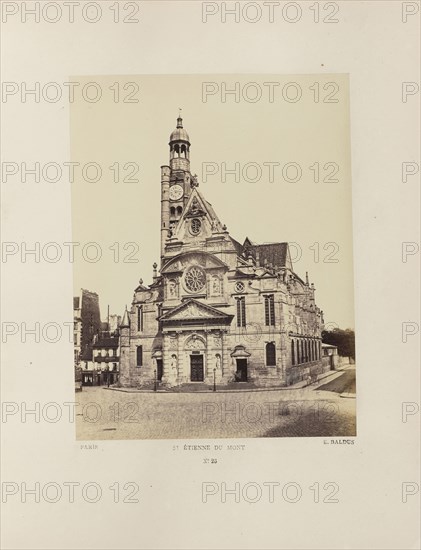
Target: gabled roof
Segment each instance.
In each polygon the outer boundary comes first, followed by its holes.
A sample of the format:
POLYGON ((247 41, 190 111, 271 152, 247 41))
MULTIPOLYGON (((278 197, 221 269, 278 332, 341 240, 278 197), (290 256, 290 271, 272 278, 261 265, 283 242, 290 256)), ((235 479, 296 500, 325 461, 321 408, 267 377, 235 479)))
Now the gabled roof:
POLYGON ((259 255, 259 260, 260 266, 264 266, 267 263, 271 263, 273 267, 277 268, 288 267, 288 243, 286 242, 259 244, 254 244, 247 236, 243 244, 230 237, 231 241, 236 249, 238 256, 247 256, 251 254, 255 261, 259 255))
MULTIPOLYGON (((212 228, 212 233, 214 230, 223 231, 224 227, 221 223, 211 204, 204 198, 198 188, 194 187, 191 192, 190 196, 185 207, 181 217, 178 221, 175 227, 172 235, 172 239, 178 239, 183 241, 184 229, 185 225, 190 218, 198 217, 200 218, 207 219, 208 223, 212 228)), ((202 233, 200 239, 202 240, 202 233)))
POLYGON ((257 245, 251 245, 249 248, 253 257, 256 259, 258 253, 259 257, 260 265, 264 266, 266 262, 272 264, 272 266, 279 268, 283 267, 287 267, 288 243, 284 242, 280 243, 273 243, 257 245))
POLYGON ((161 269, 161 274, 180 272, 182 268, 179 264, 181 259, 184 259, 190 256, 196 257, 200 256, 202 259, 202 267, 210 268, 215 267, 219 267, 223 268, 228 269, 228 266, 219 258, 213 254, 209 252, 204 252, 200 250, 191 249, 180 253, 175 256, 168 259, 161 269))

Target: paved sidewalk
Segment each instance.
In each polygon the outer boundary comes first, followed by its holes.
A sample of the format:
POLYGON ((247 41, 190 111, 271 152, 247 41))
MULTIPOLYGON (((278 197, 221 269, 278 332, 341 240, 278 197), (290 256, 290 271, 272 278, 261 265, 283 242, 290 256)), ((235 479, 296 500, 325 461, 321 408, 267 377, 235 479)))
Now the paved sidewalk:
POLYGON ((355 397, 356 391, 356 368, 349 368, 344 370, 343 370, 339 377, 336 377, 328 380, 320 385, 319 389, 326 391, 335 392, 339 394, 343 397, 355 397))
POLYGON ((145 389, 139 388, 105 387, 101 387, 104 389, 128 393, 157 393, 164 394, 193 393, 197 394, 224 393, 264 392, 273 391, 282 391, 304 389, 302 388, 316 389, 321 385, 326 383, 326 379, 333 380, 343 374, 343 369, 339 370, 329 371, 318 376, 318 379, 316 383, 309 384, 306 379, 292 385, 286 386, 256 387, 249 387, 235 388, 223 386, 216 386, 216 392, 213 392, 213 386, 209 385, 206 389, 196 389, 193 391, 189 388, 184 390, 180 389, 176 391, 169 389, 159 388, 155 391, 149 388, 145 389))

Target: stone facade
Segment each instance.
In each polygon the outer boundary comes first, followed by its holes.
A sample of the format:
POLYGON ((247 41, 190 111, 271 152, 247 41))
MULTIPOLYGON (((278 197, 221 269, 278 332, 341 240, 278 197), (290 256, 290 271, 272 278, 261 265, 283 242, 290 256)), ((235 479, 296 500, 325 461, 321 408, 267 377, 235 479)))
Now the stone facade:
POLYGON ((81 289, 80 295, 73 298, 74 322, 74 360, 76 366, 81 361, 88 361, 92 360, 92 346, 94 337, 101 329, 100 311, 98 294, 85 289, 81 289))
POLYGON ((259 386, 275 386, 291 384, 316 370, 323 370, 321 351, 321 333, 323 326, 323 312, 315 305, 315 286, 294 273, 287 242, 258 245, 246 238, 242 245, 233 238, 199 190, 197 177, 190 172, 190 140, 179 116, 176 129, 170 136, 170 164, 161 168, 161 254, 160 271, 155 263, 152 284, 146 287, 141 280, 135 291, 130 310, 125 312, 120 328, 120 385, 130 387, 148 386, 156 378, 164 385, 171 387, 194 382, 225 384, 232 382, 251 382, 259 386))

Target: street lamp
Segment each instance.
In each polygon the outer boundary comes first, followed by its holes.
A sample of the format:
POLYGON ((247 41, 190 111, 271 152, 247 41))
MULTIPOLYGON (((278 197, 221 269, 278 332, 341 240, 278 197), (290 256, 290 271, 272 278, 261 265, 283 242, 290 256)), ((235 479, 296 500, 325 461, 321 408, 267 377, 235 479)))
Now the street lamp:
POLYGON ((214 368, 213 371, 213 391, 216 392, 216 368, 214 368))
POLYGON ((156 393, 157 389, 157 378, 156 376, 157 372, 155 368, 154 373, 154 390, 156 393))

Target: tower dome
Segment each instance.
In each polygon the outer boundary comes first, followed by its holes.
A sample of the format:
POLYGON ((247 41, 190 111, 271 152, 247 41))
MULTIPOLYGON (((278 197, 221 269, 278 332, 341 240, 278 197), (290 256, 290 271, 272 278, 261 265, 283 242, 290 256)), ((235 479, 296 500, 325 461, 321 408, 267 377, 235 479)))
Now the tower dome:
POLYGON ((171 133, 170 138, 170 144, 173 142, 178 141, 182 141, 186 142, 190 144, 189 136, 187 132, 183 127, 183 122, 181 117, 180 115, 177 119, 177 126, 175 130, 171 133))

